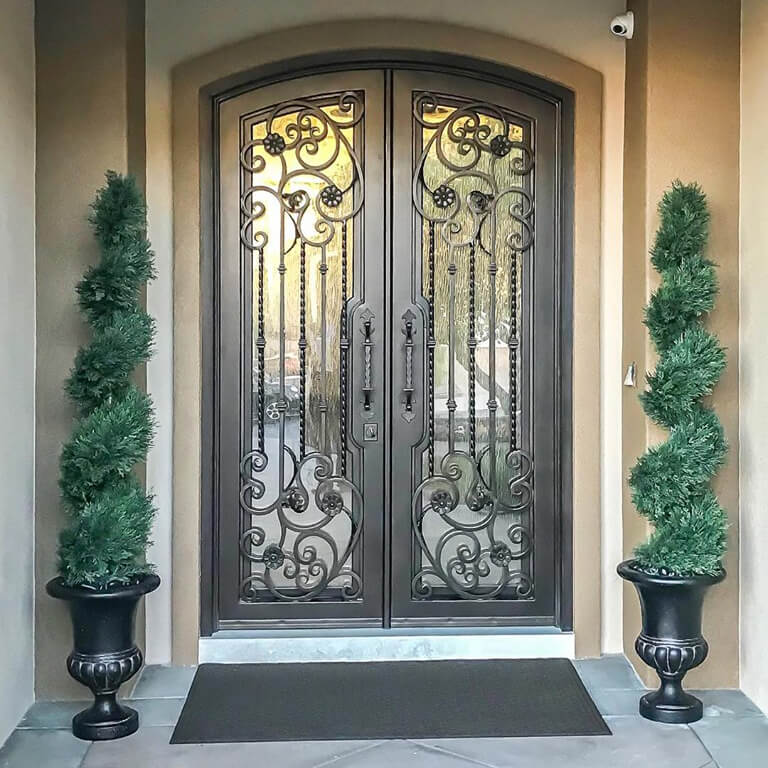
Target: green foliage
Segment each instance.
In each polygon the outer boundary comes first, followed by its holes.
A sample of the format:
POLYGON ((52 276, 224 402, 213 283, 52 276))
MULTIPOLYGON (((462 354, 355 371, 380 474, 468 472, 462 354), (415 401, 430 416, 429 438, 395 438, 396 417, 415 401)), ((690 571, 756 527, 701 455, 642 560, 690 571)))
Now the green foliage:
POLYGON ((153 569, 144 561, 155 510, 151 496, 147 495, 133 474, 134 467, 145 460, 155 428, 151 400, 131 382, 135 368, 151 357, 155 323, 140 306, 141 289, 154 276, 153 255, 146 233, 146 206, 134 179, 108 171, 104 187, 97 192, 90 220, 102 251, 101 262, 89 269, 77 288, 79 306, 92 328, 91 342, 79 350, 65 388, 80 413, 71 438, 63 448, 60 459, 60 490, 69 521, 59 540, 59 571, 65 583, 104 589, 113 585, 130 583, 153 569))
POLYGON ((110 584, 129 583, 142 573, 147 572, 147 566, 142 564, 144 558, 154 512, 151 499, 133 476, 128 476, 93 496, 92 500, 80 505, 71 525, 61 533, 59 549, 60 570, 68 583, 104 587, 110 584))
POLYGON ((98 407, 100 403, 126 395, 130 384, 130 378, 137 364, 146 362, 151 354, 151 346, 154 333, 154 322, 146 313, 121 310, 113 313, 110 324, 95 328, 90 345, 79 350, 75 359, 74 367, 66 384, 66 390, 81 412, 86 413, 98 407))
POLYGON ((718 574, 727 543, 727 517, 708 484, 722 465, 728 448, 717 414, 701 402, 711 394, 725 367, 727 355, 717 339, 703 327, 703 316, 712 309, 718 289, 714 266, 704 253, 707 244, 709 215, 705 196, 698 185, 675 182, 659 203, 660 224, 651 253, 652 262, 662 278, 646 309, 645 322, 658 354, 657 368, 647 376, 648 389, 639 396, 647 415, 670 433, 664 443, 651 447, 637 462, 629 475, 634 505, 655 527, 649 539, 634 551, 639 566, 648 572, 679 575, 718 574))

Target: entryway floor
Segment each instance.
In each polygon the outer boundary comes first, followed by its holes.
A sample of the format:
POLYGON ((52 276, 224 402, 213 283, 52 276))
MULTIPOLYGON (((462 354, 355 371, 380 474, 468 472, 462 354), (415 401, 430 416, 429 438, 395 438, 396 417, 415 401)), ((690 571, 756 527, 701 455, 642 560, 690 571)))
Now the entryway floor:
MULTIPOLYGON (((768 719, 740 690, 698 691, 706 706, 703 720, 692 726, 665 726, 644 721, 637 713, 637 701, 643 687, 623 655, 574 662, 584 682, 612 731, 614 736, 588 737, 459 739, 368 742, 344 741, 195 745, 169 745, 170 737, 195 671, 190 667, 146 667, 134 691, 131 705, 140 711, 142 726, 137 734, 119 741, 92 744, 75 739, 68 731, 71 716, 84 706, 78 702, 39 702, 32 706, 0 752, 0 768, 150 768, 227 768, 239 765, 271 765, 289 768, 466 768, 479 765, 488 768, 529 768, 563 766, 570 768, 704 768, 746 768, 763 765, 768 749, 768 719)), ((263 696, 264 706, 269 707, 269 692, 254 690, 254 696, 263 696)))

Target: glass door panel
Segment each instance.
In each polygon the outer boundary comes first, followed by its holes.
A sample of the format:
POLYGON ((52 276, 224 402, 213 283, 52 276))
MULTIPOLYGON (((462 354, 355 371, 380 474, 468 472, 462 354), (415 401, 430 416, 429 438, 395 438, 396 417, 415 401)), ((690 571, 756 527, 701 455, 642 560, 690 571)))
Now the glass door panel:
POLYGON ((551 472, 554 430, 549 412, 553 407, 552 356, 554 349, 554 114, 545 103, 520 93, 458 78, 411 72, 394 74, 395 134, 394 216, 398 223, 393 272, 406 278, 393 281, 394 314, 401 317, 402 337, 393 344, 394 380, 404 382, 393 394, 393 473, 412 479, 393 490, 393 623, 428 623, 445 616, 458 623, 513 623, 518 619, 554 615, 554 584, 551 492, 538 490, 539 453, 546 483, 551 472), (549 425, 538 426, 537 410, 549 425), (535 308, 548 300, 547 312, 535 308))
POLYGON ((366 132, 380 130, 383 117, 382 73, 349 73, 309 78, 261 89, 223 103, 220 116, 221 220, 222 228, 221 273, 228 299, 221 302, 221 407, 230 415, 220 439, 228 460, 222 463, 222 533, 219 553, 222 612, 230 620, 299 624, 321 618, 340 621, 381 620, 381 458, 381 445, 362 441, 362 417, 375 424, 374 400, 380 398, 383 362, 378 323, 383 321, 382 263, 381 219, 367 214, 381 208, 381 158, 365 141, 366 132))

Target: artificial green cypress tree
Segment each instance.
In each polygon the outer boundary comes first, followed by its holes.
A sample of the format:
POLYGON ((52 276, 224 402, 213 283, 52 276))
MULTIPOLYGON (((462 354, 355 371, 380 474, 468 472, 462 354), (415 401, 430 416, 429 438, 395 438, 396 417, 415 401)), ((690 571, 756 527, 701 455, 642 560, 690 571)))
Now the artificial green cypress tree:
POLYGON ((136 367, 151 357, 155 323, 140 306, 141 289, 154 277, 153 254, 146 233, 146 208, 144 199, 133 178, 108 171, 105 186, 97 192, 90 219, 101 250, 100 262, 88 270, 77 288, 78 305, 93 330, 90 343, 79 350, 65 387, 79 414, 71 439, 64 445, 60 458, 60 490, 69 521, 59 540, 59 573, 67 585, 81 585, 100 589, 133 582, 153 569, 144 562, 154 513, 153 501, 132 472, 136 464, 145 461, 155 428, 151 400, 131 380, 136 367))
POLYGON ((645 312, 645 322, 658 355, 656 369, 647 376, 648 387, 640 396, 646 415, 668 431, 668 440, 647 450, 631 471, 630 483, 634 505, 655 528, 647 541, 634 550, 638 566, 647 572, 683 576, 719 573, 727 542, 727 517, 710 487, 710 480, 722 464, 728 448, 721 424, 715 412, 701 401, 712 392, 726 364, 725 352, 715 336, 703 327, 703 317, 712 310, 718 290, 714 265, 705 254, 710 223, 706 197, 698 185, 674 182, 659 204, 660 224, 651 253, 651 262, 661 276, 661 283, 651 297, 645 312))

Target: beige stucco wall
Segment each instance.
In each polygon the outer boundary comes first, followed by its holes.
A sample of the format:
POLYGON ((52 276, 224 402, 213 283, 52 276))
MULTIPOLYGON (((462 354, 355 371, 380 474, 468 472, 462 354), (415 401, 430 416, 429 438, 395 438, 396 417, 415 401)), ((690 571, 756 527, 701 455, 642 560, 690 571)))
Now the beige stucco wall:
POLYGON ((62 388, 78 346, 89 337, 75 304, 75 287, 86 268, 98 258, 98 251, 87 220, 90 205, 107 169, 135 173, 141 181, 144 167, 143 148, 143 2, 134 0, 38 0, 36 17, 37 79, 37 285, 36 500, 35 539, 36 694, 41 698, 83 698, 84 689, 68 677, 64 663, 72 640, 66 605, 45 595, 45 583, 56 573, 56 542, 63 521, 57 484, 59 452, 72 427, 73 411, 62 388))
POLYGON ((34 0, 0 0, 0 167, 0 362, 0 401, 2 430, 0 434, 0 623, 5 628, 0 657, 0 745, 4 741, 33 698, 33 636, 34 385, 35 311, 34 279, 35 261, 34 224, 34 147, 34 0))
MULTIPOLYGON (((497 33, 492 52, 476 44, 469 45, 459 30, 441 44, 446 50, 497 59, 533 69, 552 51, 594 69, 602 75, 602 141, 592 169, 599 177, 580 182, 583 195, 597 195, 598 218, 591 231, 598 238, 589 250, 597 268, 584 288, 589 294, 586 314, 576 319, 590 327, 592 356, 582 358, 590 379, 583 386, 601 397, 580 437, 586 445, 598 440, 601 468, 589 473, 589 496, 595 506, 597 525, 586 533, 580 557, 597 568, 594 578, 602 583, 602 594, 592 601, 591 635, 585 649, 621 650, 621 590, 613 567, 621 555, 620 383, 621 379, 621 196, 600 191, 620 188, 622 178, 624 43, 607 32, 608 20, 625 6, 621 0, 582 0, 577 7, 568 0, 549 0, 535 5, 523 0, 488 0, 480 7, 456 0, 425 0, 417 4, 405 0, 317 3, 306 0, 284 3, 273 0, 256 5, 246 0, 227 0, 213 4, 200 0, 147 0, 147 191, 150 210, 150 233, 161 260, 161 275, 148 294, 149 309, 159 320, 161 335, 157 356, 148 370, 149 386, 165 425, 148 465, 148 481, 158 495, 162 516, 158 521, 152 557, 168 575, 175 547, 178 560, 197 556, 197 531, 189 528, 180 541, 172 541, 170 510, 198 504, 198 477, 176 477, 176 489, 183 497, 174 499, 170 482, 173 459, 169 421, 173 400, 171 329, 174 321, 170 256, 173 239, 171 68, 205 52, 257 34, 336 19, 402 18, 380 44, 431 49, 442 25, 453 24, 497 33), (544 47, 533 59, 518 58, 521 48, 513 39, 544 47), (419 19, 434 22, 426 26, 408 23, 419 19)), ((170 660, 172 642, 178 659, 191 657, 196 639, 187 628, 183 638, 171 630, 171 593, 170 589, 148 598, 148 654, 157 662, 170 660)), ((176 305, 176 326, 199 322, 192 296, 183 288, 176 305)), ((302 42, 286 35, 269 55, 283 59, 307 50, 307 34, 302 42)), ((368 22, 342 44, 358 47, 375 25, 368 22)), ((198 381, 175 381, 177 392, 194 400, 198 381)), ((268 54, 252 46, 250 63, 243 59, 224 66, 251 67, 268 54)), ((338 37, 332 25, 313 42, 317 51, 338 37)), ((196 599, 187 581, 183 590, 173 591, 192 608, 196 599)), ((198 445, 184 443, 181 454, 185 466, 196 454, 198 445)), ((557 78, 554 68, 541 73, 557 78)))
POLYGON ((740 429, 741 471, 740 497, 741 505, 741 686, 764 711, 768 711, 768 656, 765 651, 765 640, 768 635, 768 571, 765 567, 765 554, 768 550, 768 452, 765 447, 768 430, 768 411, 765 394, 768 377, 768 355, 766 349, 768 322, 764 288, 768 281, 768 191, 765 180, 768 169, 768 147, 765 141, 768 123, 768 4, 762 0, 742 0, 741 77, 741 256, 740 305, 741 328, 740 345, 740 429))
MULTIPOLYGON (((710 254, 718 266, 721 293, 708 324, 728 350, 728 367, 711 401, 722 420, 731 448, 727 463, 713 484, 730 518, 730 547, 725 563, 729 578, 711 592, 705 606, 704 629, 711 646, 709 662, 688 676, 691 687, 734 687, 738 684, 739 612, 739 330, 739 285, 739 47, 740 35, 739 0, 640 0, 632 5, 637 17, 637 35, 627 48, 627 95, 624 203, 624 361, 638 363, 641 387, 643 370, 653 367, 653 356, 641 323, 642 307, 657 280, 646 256, 658 224, 656 203, 674 178, 699 182, 707 194, 711 212, 710 254)), ((624 460, 625 474, 646 445, 663 439, 663 434, 645 421, 636 397, 637 390, 627 389, 624 396, 624 460)), ((637 661, 632 646, 639 629, 639 609, 631 587, 625 587, 625 645, 628 657, 637 661)), ((627 555, 646 532, 626 493, 624 501, 624 538, 627 555)), ((650 682, 652 676, 644 667, 641 671, 650 682)))

